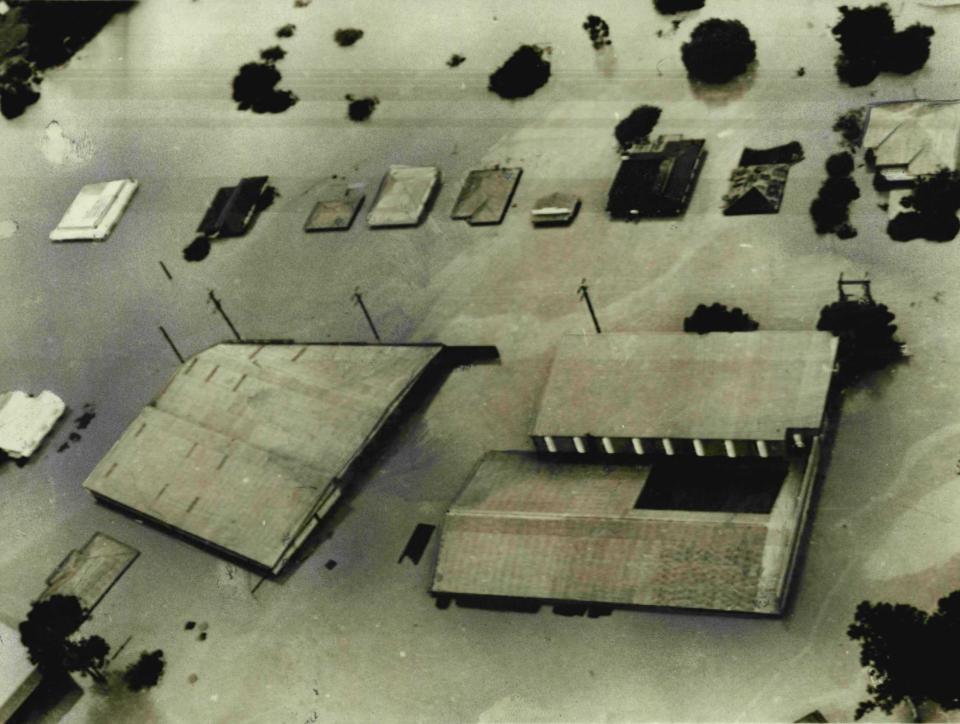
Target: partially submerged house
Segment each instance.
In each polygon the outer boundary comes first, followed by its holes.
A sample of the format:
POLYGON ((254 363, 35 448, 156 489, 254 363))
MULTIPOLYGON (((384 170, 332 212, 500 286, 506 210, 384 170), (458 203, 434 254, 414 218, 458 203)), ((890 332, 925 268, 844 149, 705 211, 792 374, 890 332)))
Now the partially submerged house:
POLYGON ((199 233, 210 239, 241 236, 248 231, 261 208, 267 189, 268 176, 243 178, 236 186, 222 187, 216 193, 197 229, 199 233))
POLYGON ((554 359, 532 435, 538 453, 490 453, 481 461, 445 520, 432 590, 437 596, 538 599, 546 601, 680 607, 775 614, 783 610, 818 468, 838 342, 825 332, 745 332, 698 335, 682 333, 610 334, 564 337, 554 359))
POLYGON ((50 233, 49 238, 54 241, 89 241, 106 239, 118 223, 139 185, 135 179, 122 179, 85 185, 80 190, 54 230, 50 233))
POLYGON ((348 186, 344 184, 338 184, 325 188, 306 221, 303 229, 308 232, 314 232, 330 230, 348 230, 351 226, 361 205, 366 197, 361 187, 357 185, 348 186))
POLYGON ((451 348, 438 345, 290 344, 224 343, 188 359, 157 398, 139 414, 83 484, 99 500, 176 531, 265 572, 278 573, 331 508, 350 481, 356 463, 399 409, 435 385, 438 374, 472 354, 489 353, 490 348, 451 348))
POLYGON ((607 211, 614 219, 633 220, 652 217, 673 217, 683 214, 690 200, 706 155, 704 139, 683 139, 680 135, 658 137, 655 141, 631 147, 622 157, 622 161, 608 195, 607 211))
POLYGON ((504 168, 497 167, 490 169, 475 169, 468 173, 451 214, 451 218, 457 220, 465 220, 472 225, 488 225, 501 223, 506 213, 522 173, 522 168, 504 168))
POLYGON ((865 122, 866 128, 863 140, 866 160, 877 174, 876 185, 879 189, 910 188, 919 176, 932 174, 940 169, 957 170, 960 159, 960 100, 937 101, 915 100, 900 102, 891 102, 869 105, 865 122))
POLYGON ((803 150, 799 143, 794 142, 777 147, 759 150, 747 148, 742 153, 739 164, 731 173, 730 188, 724 199, 724 215, 737 215, 777 213, 780 207, 791 165, 803 159, 803 150))
POLYGON ((559 192, 555 192, 537 200, 531 212, 532 223, 536 226, 545 226, 564 225, 572 223, 578 212, 581 204, 581 198, 574 194, 559 192))
POLYGON ((435 167, 418 167, 395 165, 389 168, 381 183, 376 200, 367 217, 367 223, 371 227, 416 226, 423 220, 430 202, 439 187, 441 176, 439 169, 435 167))
POLYGON ((19 459, 28 458, 34 453, 65 411, 66 407, 62 399, 52 392, 45 390, 35 396, 22 391, 11 391, 0 394, 0 450, 10 458, 19 459))

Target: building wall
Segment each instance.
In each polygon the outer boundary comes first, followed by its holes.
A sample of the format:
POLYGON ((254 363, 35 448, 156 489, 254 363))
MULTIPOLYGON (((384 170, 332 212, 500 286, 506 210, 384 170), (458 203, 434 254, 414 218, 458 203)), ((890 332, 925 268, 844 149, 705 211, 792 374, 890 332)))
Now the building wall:
MULTIPOLYGON (((531 436, 535 449, 542 454, 581 454, 593 456, 614 455, 626 455, 729 456, 726 441, 715 439, 694 440, 682 438, 671 438, 667 441, 659 438, 638 438, 640 453, 633 438, 581 436, 531 436)), ((765 440, 767 457, 782 457, 798 450, 790 433, 787 440, 765 440)), ((732 440, 732 446, 736 457, 761 457, 756 440, 732 440)), ((802 431, 804 446, 808 445, 811 438, 809 431, 802 431)))
POLYGON ((445 522, 433 591, 440 593, 499 596, 743 611, 754 612, 766 536, 766 516, 739 516, 736 523, 727 514, 683 513, 672 511, 637 511, 620 519, 507 517, 449 514, 445 522))

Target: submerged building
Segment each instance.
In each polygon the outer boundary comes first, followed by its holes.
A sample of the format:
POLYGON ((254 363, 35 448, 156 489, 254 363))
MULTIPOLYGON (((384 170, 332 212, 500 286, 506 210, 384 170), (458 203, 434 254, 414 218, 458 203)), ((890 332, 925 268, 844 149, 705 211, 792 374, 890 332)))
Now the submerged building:
POLYGON ((254 567, 278 574, 350 483, 355 464, 399 410, 436 381, 438 372, 475 359, 473 352, 497 354, 494 348, 451 348, 438 345, 292 344, 224 343, 188 359, 157 398, 140 413, 83 484, 99 500, 204 543, 254 567))
POLYGON ((912 100, 874 104, 868 107, 863 145, 867 162, 876 171, 876 186, 881 189, 912 187, 919 176, 934 174, 938 169, 957 170, 960 159, 960 100, 939 101, 912 100))
POLYGON ((837 340, 825 332, 745 332, 698 335, 683 333, 607 334, 564 338, 554 359, 532 435, 537 452, 493 452, 481 461, 445 520, 432 591, 439 596, 539 599, 544 601, 678 607, 773 614, 783 611, 818 469, 837 347, 837 340))
POLYGON ((653 142, 633 146, 623 155, 621 164, 608 194, 607 211, 613 219, 637 220, 641 218, 678 216, 684 213, 690 200, 706 155, 704 139, 683 139, 680 135, 659 137, 653 142))

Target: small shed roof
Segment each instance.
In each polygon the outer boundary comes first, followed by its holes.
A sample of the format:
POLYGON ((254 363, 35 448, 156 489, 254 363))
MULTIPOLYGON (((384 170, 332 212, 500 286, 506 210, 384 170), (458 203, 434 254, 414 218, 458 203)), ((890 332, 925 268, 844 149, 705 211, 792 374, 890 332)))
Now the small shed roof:
POLYGON ((452 219, 464 219, 473 225, 501 223, 504 217, 522 173, 522 168, 494 168, 492 169, 477 169, 469 172, 451 213, 452 219))
POLYGON ((358 186, 348 186, 344 184, 337 184, 326 187, 305 223, 304 230, 309 232, 329 230, 346 230, 350 228, 357 213, 365 198, 362 188, 358 186))
POLYGON ((724 214, 776 213, 780 207, 789 171, 789 164, 764 164, 758 165, 738 166, 733 169, 730 180, 730 189, 724 198, 725 204, 724 214))
POLYGON ((138 187, 138 181, 131 179, 122 179, 86 185, 81 188, 55 229, 50 233, 49 238, 54 241, 97 240, 105 240, 118 222, 138 187))
POLYGON ((247 232, 256 214, 268 181, 268 176, 243 178, 236 186, 219 188, 198 227, 197 231, 212 237, 225 237, 240 236, 247 232))
POLYGON ((838 343, 830 333, 815 331, 756 331, 738 333, 719 332, 706 334, 659 332, 624 334, 573 335, 562 338, 553 361, 533 433, 538 436, 596 436, 653 438, 781 440, 789 428, 820 429, 838 343))
POLYGON ((429 201, 440 182, 440 170, 435 167, 418 167, 395 165, 389 168, 381 183, 377 200, 366 218, 370 227, 399 226, 411 226, 419 224, 422 219, 429 201))
POLYGON ((0 450, 12 458, 27 458, 35 451, 66 409, 63 401, 55 393, 44 390, 40 394, 33 396, 21 391, 11 391, 0 394, 0 450))

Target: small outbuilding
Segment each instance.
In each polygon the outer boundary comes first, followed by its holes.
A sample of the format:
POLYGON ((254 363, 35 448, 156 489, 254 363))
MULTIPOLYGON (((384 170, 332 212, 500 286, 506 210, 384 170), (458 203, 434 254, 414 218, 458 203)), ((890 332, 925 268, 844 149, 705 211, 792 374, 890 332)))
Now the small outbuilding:
POLYGON ((531 219, 534 226, 553 226, 566 225, 572 223, 578 213, 581 203, 580 197, 569 193, 555 192, 537 200, 531 212, 531 219))
POLYGON ((472 225, 489 225, 501 223, 506 213, 522 173, 522 168, 497 168, 473 170, 468 173, 450 217, 457 220, 465 220, 472 225))
POLYGON ((35 396, 19 391, 12 391, 0 394, 0 450, 10 458, 21 459, 30 457, 36 450, 64 412, 66 407, 62 399, 52 392, 45 390, 35 396))
POLYGON ((608 195, 607 210, 611 218, 627 220, 656 217, 673 217, 682 215, 687 208, 706 156, 704 139, 684 139, 680 136, 660 136, 653 142, 633 146, 623 155, 621 164, 608 195))
POLYGON ((264 195, 267 191, 268 176, 243 178, 236 186, 220 187, 197 229, 198 232, 210 239, 240 236, 248 231, 260 210, 264 195))
POLYGON ((89 241, 106 239, 118 223, 139 185, 135 179, 122 179, 112 181, 90 184, 83 186, 54 230, 50 233, 49 238, 54 241, 89 241))
POLYGON ((358 211, 363 203, 365 196, 361 186, 353 185, 337 184, 326 188, 305 222, 304 231, 313 232, 332 230, 348 230, 351 226, 358 211))
POLYGON ((376 201, 367 216, 367 223, 371 227, 417 226, 426 215, 428 205, 439 187, 441 179, 440 169, 433 167, 419 167, 395 165, 389 168, 381 183, 376 201))

